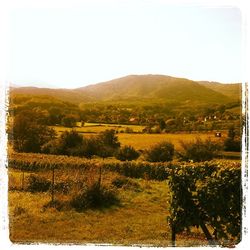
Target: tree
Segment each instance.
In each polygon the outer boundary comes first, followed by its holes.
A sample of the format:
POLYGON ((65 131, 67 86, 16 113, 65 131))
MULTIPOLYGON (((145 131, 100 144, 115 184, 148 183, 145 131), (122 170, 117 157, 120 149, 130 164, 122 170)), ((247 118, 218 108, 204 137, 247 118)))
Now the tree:
POLYGON ((80 148, 83 144, 83 137, 77 131, 73 130, 69 131, 66 131, 61 134, 59 141, 59 150, 58 148, 59 153, 69 155, 79 155, 80 153, 81 152, 76 152, 81 150, 80 148))
POLYGON ((15 117, 13 127, 13 142, 14 149, 18 152, 41 152, 41 147, 46 143, 54 138, 55 138, 56 134, 55 130, 50 128, 45 125, 41 125, 37 123, 36 116, 38 115, 34 112, 30 111, 25 111, 21 112, 15 117))
POLYGON ((104 146, 108 146, 114 149, 116 149, 120 147, 120 141, 119 143, 118 138, 115 134, 115 130, 111 129, 112 130, 106 130, 100 133, 99 138, 102 143, 104 146))
POLYGON ((207 139, 203 141, 199 138, 198 138, 193 142, 185 142, 181 141, 181 145, 183 149, 182 151, 178 152, 178 157, 182 160, 187 161, 191 161, 189 160, 196 162, 207 161, 212 159, 216 156, 219 149, 220 149, 220 145, 217 143, 211 141, 211 139, 207 139))
POLYGON ((174 154, 174 146, 172 143, 168 142, 161 142, 152 147, 148 150, 146 150, 145 155, 146 160, 152 162, 161 162, 172 161, 174 154))
POLYGON ((116 158, 122 161, 126 161, 127 160, 129 161, 137 159, 139 156, 140 155, 138 151, 137 151, 131 146, 127 146, 127 145, 119 149, 116 155, 116 158))
POLYGON ((166 124, 164 120, 162 119, 160 119, 159 122, 159 126, 161 131, 165 129, 166 128, 166 124))
POLYGON ((78 118, 74 115, 69 114, 62 118, 62 125, 66 127, 74 127, 76 123, 77 119, 78 118))
POLYGON ((101 149, 101 144, 99 138, 95 136, 92 137, 84 139, 82 147, 82 152, 81 150, 82 156, 89 158, 90 158, 95 155, 98 155, 101 149))
POLYGON ((97 138, 99 141, 99 145, 100 147, 97 155, 103 158, 109 157, 114 155, 120 146, 120 142, 118 141, 118 137, 114 134, 116 133, 115 130, 111 129, 112 130, 106 130, 100 133, 100 134, 97 138))
POLYGON ((236 136, 236 134, 234 126, 233 126, 229 128, 228 133, 228 137, 225 139, 224 144, 224 150, 227 151, 240 152, 241 150, 241 142, 240 138, 236 136))

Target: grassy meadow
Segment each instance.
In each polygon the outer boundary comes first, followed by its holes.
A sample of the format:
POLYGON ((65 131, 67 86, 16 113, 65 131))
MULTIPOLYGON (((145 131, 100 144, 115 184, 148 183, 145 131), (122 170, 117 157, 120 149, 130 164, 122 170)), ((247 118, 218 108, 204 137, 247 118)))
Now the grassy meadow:
MULTIPOLYGON (((170 208, 168 204, 170 193, 167 183, 158 181, 128 178, 130 184, 119 188, 115 188, 120 201, 118 205, 115 205, 109 208, 97 209, 89 209, 83 212, 77 212, 66 206, 60 211, 54 208, 43 206, 50 201, 50 193, 33 193, 20 190, 21 186, 22 173, 15 170, 9 170, 9 183, 10 187, 9 196, 10 236, 11 241, 17 243, 41 242, 54 243, 104 243, 120 245, 130 245, 134 244, 160 246, 171 246, 171 231, 166 219, 170 208)), ((194 229, 191 233, 187 234, 183 233, 177 236, 177 246, 188 246, 205 245, 208 243, 200 230, 194 229)), ((67 177, 73 179, 77 176, 80 178, 82 173, 75 171, 68 173, 64 171, 56 175, 56 183, 67 177)), ((103 176, 102 183, 106 186, 111 186, 112 181, 120 177, 117 173, 106 172, 103 176)), ((70 197, 56 192, 55 199, 66 200, 70 197)), ((48 177, 52 173, 46 172, 38 173, 44 177, 48 177)), ((25 172, 25 184, 30 173, 25 172)), ((92 178, 96 178, 96 174, 88 173, 92 178)))

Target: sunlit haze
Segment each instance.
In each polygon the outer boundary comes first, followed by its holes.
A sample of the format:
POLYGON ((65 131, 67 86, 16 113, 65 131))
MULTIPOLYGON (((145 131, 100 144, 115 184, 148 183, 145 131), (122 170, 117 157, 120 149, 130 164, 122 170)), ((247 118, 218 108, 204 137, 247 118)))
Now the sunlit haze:
POLYGON ((238 8, 213 8, 177 5, 179 6, 167 5, 160 1, 151 2, 147 1, 117 1, 117 3, 93 5, 89 4, 80 8, 20 8, 12 9, 9 21, 10 62, 9 69, 9 79, 14 84, 20 85, 47 86, 59 88, 74 88, 105 81, 132 74, 158 74, 189 78, 193 80, 200 80, 217 81, 227 83, 238 82, 242 81, 241 14, 238 8))

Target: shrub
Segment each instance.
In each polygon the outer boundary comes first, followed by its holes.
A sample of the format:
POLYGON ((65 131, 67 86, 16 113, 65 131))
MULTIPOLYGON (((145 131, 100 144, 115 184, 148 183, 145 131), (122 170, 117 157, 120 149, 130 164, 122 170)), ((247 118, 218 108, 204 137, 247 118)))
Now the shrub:
POLYGON ((100 182, 94 182, 93 184, 82 191, 71 199, 70 204, 75 210, 79 212, 89 208, 93 208, 96 209, 105 207, 109 207, 113 205, 118 203, 119 201, 114 191, 106 187, 100 186, 100 182))
POLYGON ((152 162, 163 162, 170 161, 173 159, 174 153, 174 146, 172 143, 168 142, 161 142, 152 147, 148 150, 146 150, 145 155, 146 160, 152 162))
POLYGON ((114 149, 116 149, 120 147, 120 142, 118 141, 118 137, 114 134, 116 134, 115 130, 111 129, 112 130, 106 130, 102 132, 99 134, 99 138, 102 143, 104 146, 108 146, 114 149))
POLYGON ((116 158, 122 161, 126 161, 127 160, 129 161, 137 159, 139 156, 140 155, 138 151, 137 151, 131 146, 125 146, 121 148, 120 148, 117 154, 116 153, 116 158))
POLYGON ((224 150, 226 151, 241 152, 241 141, 238 139, 236 139, 226 138, 224 142, 224 150))
POLYGON ((69 131, 66 131, 61 134, 59 141, 59 153, 69 155, 73 153, 75 149, 76 148, 80 147, 83 143, 83 139, 82 135, 80 135, 77 131, 73 130, 69 131))
POLYGON ((44 144, 41 148, 41 152, 47 154, 54 154, 54 155, 58 154, 59 150, 59 141, 57 139, 53 139, 55 140, 52 140, 44 144))
POLYGON ((239 137, 240 136, 236 136, 236 132, 234 127, 231 127, 228 131, 228 137, 225 139, 224 144, 224 150, 227 151, 240 152, 241 150, 241 141, 239 137))
POLYGON ((31 192, 45 192, 49 190, 51 185, 51 182, 45 178, 44 177, 40 177, 35 175, 30 175, 28 179, 28 183, 27 190, 31 192))
POLYGON ((181 145, 183 149, 182 151, 178 152, 178 156, 181 160, 186 161, 190 161, 199 162, 212 160, 217 154, 220 148, 219 144, 211 141, 211 139, 207 139, 203 141, 199 138, 197 138, 196 141, 192 142, 185 142, 181 141, 181 145))
POLYGON ((59 193, 68 194, 70 190, 73 186, 73 185, 72 181, 67 181, 63 182, 59 182, 54 185, 54 190, 59 193))
POLYGON ((100 145, 100 141, 97 137, 93 136, 94 137, 86 138, 84 139, 82 147, 82 156, 84 156, 88 158, 90 158, 94 155, 97 155, 100 150, 101 146, 100 145))
POLYGON ((128 178, 124 177, 118 177, 112 181, 112 185, 113 185, 118 188, 133 189, 135 189, 137 192, 140 188, 140 185, 137 183, 133 181, 128 178))

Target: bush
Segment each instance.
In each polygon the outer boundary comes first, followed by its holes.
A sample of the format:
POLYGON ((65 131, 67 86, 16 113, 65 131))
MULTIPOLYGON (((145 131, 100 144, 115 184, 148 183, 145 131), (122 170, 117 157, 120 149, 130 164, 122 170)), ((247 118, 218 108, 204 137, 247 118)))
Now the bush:
POLYGON ((226 138, 224 142, 224 150, 227 151, 237 152, 241 152, 241 142, 238 138, 238 140, 236 139, 226 138))
POLYGON ((128 178, 124 177, 119 177, 117 178, 112 181, 112 185, 113 185, 118 188, 133 189, 137 190, 136 191, 140 190, 140 185, 137 183, 133 181, 128 178))
POLYGON ((174 154, 174 146, 172 143, 168 142, 161 142, 152 147, 148 150, 146 150, 145 155, 146 160, 150 162, 161 162, 172 161, 174 154))
POLYGON ((76 155, 76 152, 74 151, 78 151, 79 153, 78 149, 83 143, 83 137, 77 131, 73 130, 69 131, 66 131, 62 133, 59 139, 59 146, 58 150, 60 154, 64 154, 69 155, 73 154, 76 155))
POLYGON ((53 139, 55 140, 52 140, 44 144, 41 148, 41 152, 47 154, 53 154, 55 155, 59 153, 59 141, 57 139, 53 139))
POLYGON ((73 181, 67 181, 63 182, 59 182, 54 185, 54 190, 59 193, 68 194, 71 189, 72 189, 73 185, 73 181))
POLYGON ((86 209, 90 208, 99 209, 97 208, 109 207, 118 203, 119 201, 116 195, 113 190, 111 190, 106 187, 100 186, 100 182, 94 182, 90 187, 86 187, 86 189, 81 192, 73 197, 70 202, 70 204, 76 211, 80 212, 86 209))
POLYGON ((217 154, 220 148, 219 144, 211 141, 211 139, 207 139, 203 141, 199 138, 197 138, 196 141, 192 142, 185 142, 181 141, 181 145, 183 149, 181 152, 178 152, 178 156, 181 160, 186 161, 190 161, 199 162, 212 160, 217 154))
POLYGON ((241 141, 239 137, 239 131, 237 134, 234 127, 232 125, 228 131, 228 137, 225 139, 224 144, 224 150, 226 151, 241 152, 241 141))
POLYGON ((140 155, 138 151, 137 151, 131 146, 125 146, 121 148, 120 148, 117 154, 116 153, 116 158, 122 161, 126 161, 127 160, 129 161, 137 159, 139 156, 140 155))
POLYGON ((51 182, 45 178, 44 177, 40 177, 35 175, 30 175, 28 179, 28 183, 27 190, 31 192, 45 192, 49 190, 51 186, 51 182))

